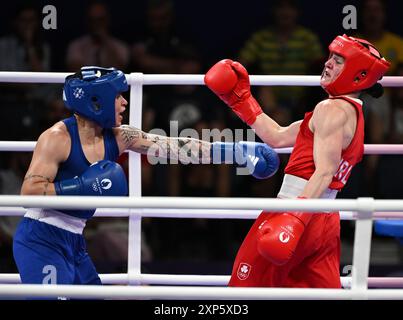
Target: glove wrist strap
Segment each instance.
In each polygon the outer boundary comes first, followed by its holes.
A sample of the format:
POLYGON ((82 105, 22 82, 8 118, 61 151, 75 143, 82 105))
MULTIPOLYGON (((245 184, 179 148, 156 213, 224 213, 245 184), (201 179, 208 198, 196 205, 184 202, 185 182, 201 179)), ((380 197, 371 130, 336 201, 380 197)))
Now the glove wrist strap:
POLYGON ((249 125, 252 125, 256 120, 257 116, 263 113, 261 107, 258 102, 257 102, 253 96, 250 96, 249 98, 239 103, 234 105, 233 108, 234 112, 238 115, 239 118, 249 125))
MULTIPOLYGON (((304 225, 306 227, 309 223, 311 220, 313 216, 313 214, 304 212, 291 212, 287 213, 289 214, 300 220, 304 225)), ((302 196, 298 196, 297 199, 307 199, 306 197, 302 196)))
POLYGON ((60 181, 58 181, 54 183, 56 195, 82 195, 81 192, 81 186, 78 179, 68 179, 60 181))

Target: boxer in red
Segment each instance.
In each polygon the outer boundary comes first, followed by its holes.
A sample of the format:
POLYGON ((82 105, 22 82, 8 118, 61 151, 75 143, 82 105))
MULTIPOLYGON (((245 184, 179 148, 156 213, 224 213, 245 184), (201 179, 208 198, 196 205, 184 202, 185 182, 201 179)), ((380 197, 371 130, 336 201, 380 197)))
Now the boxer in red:
MULTIPOLYGON (((240 63, 229 60, 223 60, 214 65, 205 76, 205 84, 216 94, 245 122, 252 127, 260 138, 270 146, 277 148, 295 146, 285 169, 284 180, 278 195, 279 198, 323 198, 334 199, 347 182, 353 168, 362 158, 364 146, 364 121, 360 94, 365 91, 375 97, 380 97, 384 91, 378 82, 388 69, 390 65, 373 45, 364 40, 343 35, 337 36, 329 46, 330 55, 324 66, 320 81, 321 86, 329 95, 328 99, 319 102, 312 112, 306 113, 304 119, 293 123, 286 127, 282 127, 262 111, 261 107, 251 94, 249 76, 246 70, 240 63)), ((263 211, 254 223, 239 249, 234 264, 229 286, 246 287, 293 287, 340 288, 340 221, 339 214, 326 212, 319 214, 296 212, 269 213, 263 211)))

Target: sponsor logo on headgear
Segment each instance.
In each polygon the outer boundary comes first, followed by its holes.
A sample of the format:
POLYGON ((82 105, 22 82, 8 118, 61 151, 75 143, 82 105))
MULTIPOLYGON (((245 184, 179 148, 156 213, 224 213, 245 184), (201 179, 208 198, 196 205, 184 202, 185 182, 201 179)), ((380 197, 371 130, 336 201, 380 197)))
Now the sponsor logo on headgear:
POLYGON ((73 92, 74 97, 77 99, 81 99, 84 95, 84 90, 82 88, 78 87, 79 88, 75 88, 73 92))
POLYGON ((335 44, 341 47, 344 47, 344 44, 340 41, 336 39, 334 40, 334 44, 335 44))
POLYGON ((241 280, 244 280, 248 278, 250 274, 251 268, 252 268, 251 265, 242 262, 241 264, 240 262, 237 273, 237 277, 241 280))

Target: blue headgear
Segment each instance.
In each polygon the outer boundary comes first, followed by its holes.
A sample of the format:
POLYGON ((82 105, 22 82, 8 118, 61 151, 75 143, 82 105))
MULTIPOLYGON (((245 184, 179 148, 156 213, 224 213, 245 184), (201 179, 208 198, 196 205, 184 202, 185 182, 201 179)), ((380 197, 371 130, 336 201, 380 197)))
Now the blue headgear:
POLYGON ((103 128, 109 128, 114 127, 116 122, 115 115, 115 98, 121 92, 128 91, 128 86, 127 81, 123 72, 114 68, 104 68, 93 66, 89 67, 82 67, 80 72, 66 77, 63 92, 63 99, 66 106, 74 112, 96 122, 103 128))

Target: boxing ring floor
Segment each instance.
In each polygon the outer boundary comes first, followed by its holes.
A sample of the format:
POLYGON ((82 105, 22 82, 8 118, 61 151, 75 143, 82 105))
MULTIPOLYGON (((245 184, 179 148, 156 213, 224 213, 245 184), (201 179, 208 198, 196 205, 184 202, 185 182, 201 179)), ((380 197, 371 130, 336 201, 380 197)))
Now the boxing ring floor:
MULTIPOLYGON (((122 274, 100 274, 104 286, 60 285, 21 285, 18 274, 0 274, 0 299, 9 298, 40 297, 52 298, 61 297, 96 299, 141 299, 218 300, 243 299, 247 300, 270 299, 403 299, 403 287, 403 278, 368 278, 373 219, 384 219, 403 218, 403 200, 378 200, 371 198, 325 200, 321 199, 310 199, 302 202, 297 200, 271 199, 254 198, 253 203, 247 198, 205 198, 141 197, 141 166, 139 154, 129 152, 129 197, 123 198, 28 196, 0 196, 0 215, 23 215, 26 207, 52 208, 56 207, 70 209, 98 207, 95 216, 114 217, 129 217, 128 273, 122 274), (344 289, 251 288, 237 288, 221 287, 227 284, 230 276, 146 274, 141 273, 141 217, 236 219, 255 219, 261 210, 276 211, 294 210, 314 212, 327 211, 340 211, 342 219, 356 220, 353 257, 352 276, 340 278, 344 289)), ((182 85, 186 84, 203 85, 203 75, 148 75, 140 73, 130 73, 127 77, 130 88, 130 125, 141 129, 143 85, 182 85)), ((0 82, 19 83, 63 83, 68 73, 0 72, 0 82)), ((251 75, 251 85, 262 85, 315 86, 319 85, 319 76, 255 76, 251 75)), ((403 154, 403 145, 365 145, 365 154, 403 154)), ((36 142, 0 141, 0 151, 32 151, 36 142)), ((384 86, 398 87, 403 85, 403 77, 385 77, 381 82, 384 86)), ((280 153, 290 153, 292 148, 276 149, 280 153)))

